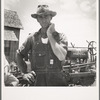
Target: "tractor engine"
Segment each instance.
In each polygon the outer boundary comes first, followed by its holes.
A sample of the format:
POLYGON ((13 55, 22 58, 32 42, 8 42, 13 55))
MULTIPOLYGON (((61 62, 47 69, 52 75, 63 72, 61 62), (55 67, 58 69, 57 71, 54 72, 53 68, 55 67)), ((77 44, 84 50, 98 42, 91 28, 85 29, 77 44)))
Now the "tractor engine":
POLYGON ((87 62, 88 56, 88 49, 86 48, 69 48, 68 50, 67 59, 70 60, 71 64, 74 64, 87 62))
POLYGON ((90 86, 95 80, 95 71, 92 70, 92 67, 95 66, 95 62, 90 62, 89 59, 89 55, 88 48, 74 47, 76 48, 68 48, 68 52, 67 55, 65 63, 64 61, 63 72, 64 72, 66 76, 66 80, 68 84, 67 85, 73 84, 74 85, 90 86))

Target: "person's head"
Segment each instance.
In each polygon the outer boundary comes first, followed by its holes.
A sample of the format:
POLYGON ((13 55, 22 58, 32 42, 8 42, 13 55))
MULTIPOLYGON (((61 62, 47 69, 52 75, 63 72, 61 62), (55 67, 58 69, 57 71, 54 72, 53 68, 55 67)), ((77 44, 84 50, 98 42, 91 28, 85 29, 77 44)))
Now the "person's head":
POLYGON ((49 26, 51 22, 52 16, 50 15, 41 15, 43 16, 39 16, 38 15, 37 20, 40 24, 41 26, 45 28, 49 26))
POLYGON ((36 14, 31 14, 32 17, 36 19, 37 19, 38 23, 39 22, 42 27, 48 27, 50 25, 52 17, 54 17, 56 14, 57 13, 48 9, 48 5, 38 5, 38 9, 36 14))

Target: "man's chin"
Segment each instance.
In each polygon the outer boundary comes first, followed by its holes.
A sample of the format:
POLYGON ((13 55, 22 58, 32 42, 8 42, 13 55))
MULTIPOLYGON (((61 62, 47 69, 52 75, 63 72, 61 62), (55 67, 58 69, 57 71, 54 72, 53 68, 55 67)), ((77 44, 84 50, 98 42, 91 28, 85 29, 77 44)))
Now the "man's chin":
POLYGON ((42 28, 48 28, 49 25, 43 25, 42 28))

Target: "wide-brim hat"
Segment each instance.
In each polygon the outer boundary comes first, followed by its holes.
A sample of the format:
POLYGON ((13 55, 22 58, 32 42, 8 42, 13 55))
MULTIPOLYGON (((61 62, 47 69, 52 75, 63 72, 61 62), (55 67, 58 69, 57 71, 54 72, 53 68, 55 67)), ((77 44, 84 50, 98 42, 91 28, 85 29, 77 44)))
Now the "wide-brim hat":
POLYGON ((57 13, 51 10, 49 10, 48 5, 38 5, 38 8, 36 13, 35 14, 31 14, 31 15, 33 18, 37 18, 38 16, 45 15, 51 15, 53 18, 57 13))

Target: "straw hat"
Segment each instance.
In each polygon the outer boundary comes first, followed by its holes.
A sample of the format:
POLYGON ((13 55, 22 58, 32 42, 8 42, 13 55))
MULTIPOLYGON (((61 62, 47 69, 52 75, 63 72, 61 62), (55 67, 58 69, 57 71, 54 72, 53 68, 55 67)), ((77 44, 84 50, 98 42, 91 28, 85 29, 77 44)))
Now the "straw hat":
POLYGON ((37 18, 37 16, 46 15, 51 15, 53 18, 56 14, 56 12, 49 10, 49 9, 48 5, 38 5, 38 8, 36 13, 35 14, 31 14, 31 15, 33 18, 37 18))

